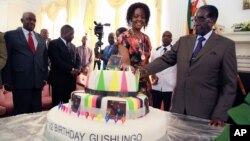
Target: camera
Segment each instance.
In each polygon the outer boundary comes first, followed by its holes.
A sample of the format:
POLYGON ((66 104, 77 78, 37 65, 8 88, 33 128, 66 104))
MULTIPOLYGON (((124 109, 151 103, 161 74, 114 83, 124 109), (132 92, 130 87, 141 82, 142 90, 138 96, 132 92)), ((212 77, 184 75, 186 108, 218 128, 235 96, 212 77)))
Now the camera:
POLYGON ((97 23, 95 20, 94 22, 95 26, 94 28, 94 32, 95 34, 98 38, 98 40, 95 45, 94 51, 95 55, 95 58, 94 69, 97 64, 99 70, 100 68, 100 59, 102 59, 103 53, 102 49, 101 51, 101 46, 103 45, 102 40, 101 42, 103 35, 103 26, 110 26, 110 24, 106 23, 105 24, 97 23))
POLYGON ((95 35, 97 36, 99 41, 102 39, 103 33, 103 26, 110 26, 110 24, 106 23, 105 24, 97 23, 95 20, 94 22, 95 26, 94 31, 95 35))
POLYGON ((94 32, 97 37, 98 37, 98 41, 97 41, 95 46, 95 50, 99 50, 99 49, 103 44, 101 40, 102 40, 103 34, 103 26, 110 26, 110 24, 106 23, 104 24, 98 23, 95 21, 94 20, 95 27, 94 28, 94 32))

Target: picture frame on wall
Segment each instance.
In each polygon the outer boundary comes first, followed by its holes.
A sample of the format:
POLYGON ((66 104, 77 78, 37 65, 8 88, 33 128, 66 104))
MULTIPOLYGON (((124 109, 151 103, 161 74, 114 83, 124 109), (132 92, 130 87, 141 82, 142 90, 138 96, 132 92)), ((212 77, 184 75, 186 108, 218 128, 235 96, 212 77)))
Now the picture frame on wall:
POLYGON ((243 9, 245 10, 246 9, 250 9, 250 0, 243 0, 243 9))

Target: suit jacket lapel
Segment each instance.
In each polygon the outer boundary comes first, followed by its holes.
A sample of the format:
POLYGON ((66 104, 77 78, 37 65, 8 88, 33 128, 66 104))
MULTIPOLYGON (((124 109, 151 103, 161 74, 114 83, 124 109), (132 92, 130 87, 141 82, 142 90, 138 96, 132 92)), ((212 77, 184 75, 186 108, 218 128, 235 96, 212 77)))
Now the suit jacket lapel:
MULTIPOLYGON (((18 37, 19 35, 20 41, 26 41, 25 46, 26 49, 27 47, 28 51, 29 49, 32 54, 33 54, 31 49, 30 48, 27 40, 25 35, 24 34, 22 30, 22 28, 18 29, 17 30, 19 34, 18 37)), ((35 54, 36 52, 39 48, 40 42, 41 42, 39 36, 38 38, 37 32, 36 34, 33 30, 33 32, 37 41, 37 45, 35 50, 35 54)))
POLYGON ((188 61, 192 58, 192 54, 194 49, 196 39, 196 35, 192 35, 192 37, 191 35, 187 43, 188 51, 188 61))
POLYGON ((39 38, 38 34, 34 32, 35 37, 37 41, 37 47, 36 45, 35 55, 36 53, 36 52, 40 50, 41 49, 40 44, 41 46, 41 38, 39 38))
POLYGON ((61 40, 59 36, 58 40, 59 46, 65 53, 66 54, 71 58, 71 55, 68 49, 68 45, 67 47, 66 45, 62 40, 62 38, 61 40))
POLYGON ((28 44, 28 42, 22 30, 22 28, 18 28, 20 29, 17 29, 18 33, 18 37, 20 40, 21 41, 25 41, 24 44, 25 46, 23 47, 31 51, 32 52, 28 44))

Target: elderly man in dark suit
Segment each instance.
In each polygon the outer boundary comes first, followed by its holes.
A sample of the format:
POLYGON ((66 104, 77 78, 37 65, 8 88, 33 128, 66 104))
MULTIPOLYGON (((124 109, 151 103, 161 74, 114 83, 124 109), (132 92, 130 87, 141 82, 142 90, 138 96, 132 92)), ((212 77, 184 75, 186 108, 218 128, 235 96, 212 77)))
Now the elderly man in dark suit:
POLYGON ((70 93, 76 89, 76 79, 77 75, 79 75, 81 71, 81 63, 79 55, 76 51, 76 48, 71 42, 74 37, 74 29, 69 25, 63 25, 61 29, 61 36, 57 39, 51 41, 48 48, 48 52, 49 58, 51 62, 51 68, 49 76, 49 80, 51 85, 52 85, 52 105, 54 106, 59 104, 60 102, 67 103, 70 98, 70 93))
POLYGON ((224 126, 224 122, 228 119, 227 111, 233 104, 236 94, 237 83, 236 81, 237 71, 235 47, 235 43, 231 40, 216 34, 212 29, 218 18, 218 12, 217 8, 211 5, 205 5, 200 7, 194 19, 195 21, 195 27, 196 35, 189 35, 180 38, 169 52, 167 52, 162 56, 140 70, 143 76, 156 73, 177 63, 177 82, 175 91, 173 95, 172 104, 172 112, 174 112, 194 116, 211 120, 209 124, 217 126, 224 126))
POLYGON ((42 111, 42 106, 41 95, 42 89, 47 80, 48 70, 47 68, 48 64, 48 57, 47 52, 46 45, 44 41, 40 35, 34 31, 36 21, 36 17, 34 13, 30 12, 25 12, 22 17, 21 21, 24 26, 15 30, 6 32, 5 35, 6 44, 8 56, 7 62, 5 67, 3 70, 3 81, 6 90, 12 90, 13 94, 14 111, 13 112, 14 115, 18 114, 36 112, 42 111))

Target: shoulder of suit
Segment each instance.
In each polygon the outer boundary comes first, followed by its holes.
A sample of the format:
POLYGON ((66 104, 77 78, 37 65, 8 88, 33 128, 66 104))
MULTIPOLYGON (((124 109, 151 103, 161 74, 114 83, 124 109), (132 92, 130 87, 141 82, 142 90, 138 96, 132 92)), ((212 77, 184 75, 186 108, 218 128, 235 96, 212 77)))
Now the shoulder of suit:
POLYGON ((197 35, 193 34, 189 34, 191 35, 185 35, 180 37, 179 40, 184 39, 189 39, 196 38, 197 35))
POLYGON ((34 34, 38 37, 44 40, 45 41, 47 40, 45 39, 38 33, 34 31, 34 34))
POLYGON ((76 50, 81 50, 79 49, 83 46, 80 46, 76 47, 76 50))
MULTIPOLYGON (((10 39, 11 40, 13 39, 11 38, 16 38, 17 34, 18 36, 20 32, 20 30, 11 30, 9 31, 8 31, 4 33, 4 37, 6 40, 5 41, 10 39)), ((11 41, 10 40, 10 42, 11 42, 11 41)))
POLYGON ((221 35, 214 33, 215 34, 214 37, 215 35, 218 39, 222 39, 221 40, 230 42, 234 43, 234 41, 233 40, 221 35))
POLYGON ((49 44, 53 44, 62 43, 64 42, 59 38, 51 40, 49 44))
POLYGON ((3 38, 4 37, 4 33, 0 32, 0 38, 3 38))
POLYGON ((71 47, 76 48, 75 44, 71 43, 70 44, 71 47))
POLYGON ((9 34, 20 32, 18 31, 20 30, 11 30, 4 33, 6 34, 4 35, 9 34))
POLYGON ((156 52, 157 51, 163 46, 160 46, 156 48, 156 52))
POLYGON ((90 52, 91 51, 93 50, 91 48, 87 46, 87 48, 90 52))

